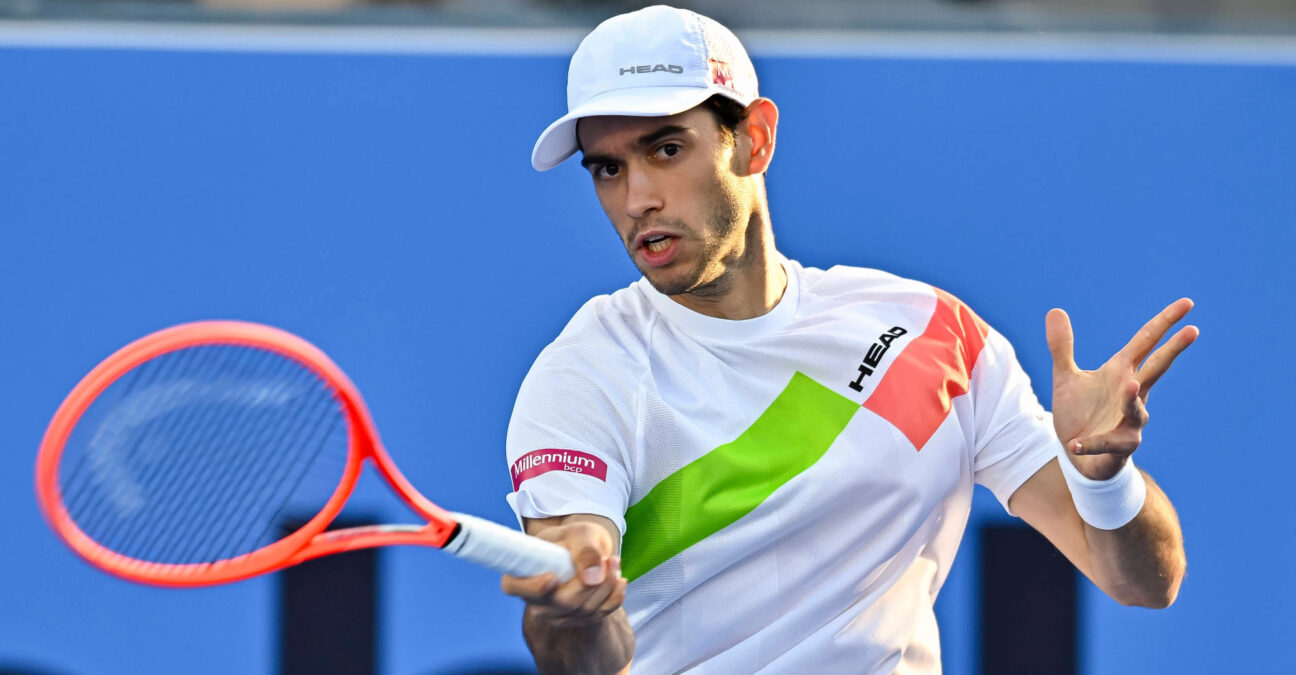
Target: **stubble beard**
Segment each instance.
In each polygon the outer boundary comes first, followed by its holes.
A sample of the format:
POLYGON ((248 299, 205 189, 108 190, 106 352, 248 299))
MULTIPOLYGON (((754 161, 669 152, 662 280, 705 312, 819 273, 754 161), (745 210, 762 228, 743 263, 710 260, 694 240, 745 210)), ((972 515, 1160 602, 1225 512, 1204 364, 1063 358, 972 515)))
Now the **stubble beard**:
MULTIPOLYGON (((737 196, 732 191, 721 188, 717 190, 718 198, 701 236, 701 250, 688 272, 671 274, 671 278, 664 278, 665 270, 642 266, 637 259, 635 265, 657 291, 668 296, 688 294, 698 297, 720 297, 728 293, 733 283, 733 275, 747 265, 754 251, 750 241, 735 245, 735 232, 751 224, 743 222, 737 196)), ((697 233, 698 229, 689 226, 679 219, 668 221, 671 228, 678 232, 697 233)))

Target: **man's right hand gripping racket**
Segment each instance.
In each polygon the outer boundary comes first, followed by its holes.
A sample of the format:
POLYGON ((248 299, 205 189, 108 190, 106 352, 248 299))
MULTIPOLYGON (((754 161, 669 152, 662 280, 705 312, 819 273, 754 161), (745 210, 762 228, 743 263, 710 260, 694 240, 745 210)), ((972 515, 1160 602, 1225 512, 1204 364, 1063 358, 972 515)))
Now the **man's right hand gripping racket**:
POLYGON ((58 409, 42 442, 35 471, 38 503, 57 534, 78 554, 101 569, 134 581, 167 586, 200 586, 237 581, 321 556, 354 549, 397 544, 432 546, 505 573, 526 577, 550 571, 565 582, 575 574, 566 549, 483 519, 442 510, 415 490, 390 461, 357 389, 324 353, 295 335, 262 325, 229 321, 187 323, 148 335, 113 354, 81 380, 58 409), (349 498, 365 463, 369 461, 426 525, 397 524, 326 530, 349 498), (301 514, 316 514, 301 525, 301 514))

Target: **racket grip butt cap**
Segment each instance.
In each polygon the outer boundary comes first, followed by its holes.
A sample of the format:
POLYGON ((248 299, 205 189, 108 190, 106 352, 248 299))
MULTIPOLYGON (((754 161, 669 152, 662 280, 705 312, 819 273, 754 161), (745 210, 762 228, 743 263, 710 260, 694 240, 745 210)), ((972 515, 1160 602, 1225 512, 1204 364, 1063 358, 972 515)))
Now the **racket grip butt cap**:
POLYGON ((453 517, 459 522, 460 531, 442 548, 452 555, 514 576, 526 577, 546 573, 553 573, 563 582, 570 580, 576 574, 568 550, 558 545, 478 517, 454 512, 453 517))

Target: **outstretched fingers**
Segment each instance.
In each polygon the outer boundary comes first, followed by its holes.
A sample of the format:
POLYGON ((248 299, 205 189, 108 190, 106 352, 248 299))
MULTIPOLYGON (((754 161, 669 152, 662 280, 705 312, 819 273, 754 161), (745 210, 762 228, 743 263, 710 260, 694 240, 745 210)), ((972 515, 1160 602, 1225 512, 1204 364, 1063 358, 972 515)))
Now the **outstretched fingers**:
POLYGON ((1193 308, 1193 301, 1188 298, 1182 298, 1170 304, 1141 327, 1122 350, 1120 354, 1126 358, 1131 365, 1136 365, 1143 361, 1171 327, 1185 316, 1193 308))
POLYGON ((1068 372, 1073 372, 1078 369, 1074 359, 1074 335, 1069 317, 1065 311, 1059 308, 1054 308, 1046 314, 1046 338, 1052 358, 1055 371, 1068 372))
POLYGON ((1145 401, 1151 388, 1169 368, 1178 356, 1197 339, 1200 333, 1197 327, 1189 325, 1181 329, 1163 345, 1155 351, 1151 355, 1138 371, 1138 378, 1141 383, 1139 398, 1145 401))

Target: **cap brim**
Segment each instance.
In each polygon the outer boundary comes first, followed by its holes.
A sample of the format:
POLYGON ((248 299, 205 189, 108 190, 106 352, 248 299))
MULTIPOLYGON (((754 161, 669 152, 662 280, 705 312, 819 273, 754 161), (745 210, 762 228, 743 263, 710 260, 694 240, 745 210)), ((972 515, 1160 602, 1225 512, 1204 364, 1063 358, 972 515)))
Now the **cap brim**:
POLYGON ((689 110, 717 93, 732 97, 732 93, 720 87, 639 87, 611 91, 592 98, 551 124, 540 136, 533 149, 532 164, 536 170, 545 171, 557 166, 578 151, 576 128, 579 119, 594 116, 668 116, 689 110))

